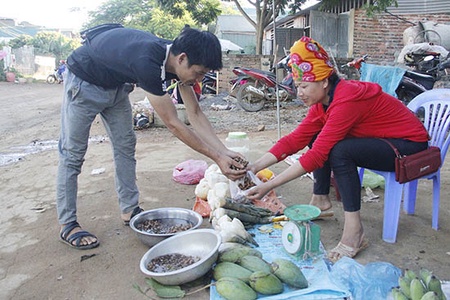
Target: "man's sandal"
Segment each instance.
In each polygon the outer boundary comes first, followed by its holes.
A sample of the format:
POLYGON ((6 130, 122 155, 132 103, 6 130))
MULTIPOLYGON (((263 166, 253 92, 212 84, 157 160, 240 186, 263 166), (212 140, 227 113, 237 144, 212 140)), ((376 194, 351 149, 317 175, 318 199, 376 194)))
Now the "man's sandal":
POLYGON ((125 226, 129 226, 129 224, 132 218, 137 215, 143 211, 145 211, 140 207, 139 206, 135 208, 131 214, 130 219, 128 220, 123 220, 125 226))
POLYGON ((367 239, 363 238, 362 243, 361 241, 360 247, 356 248, 351 247, 340 242, 339 242, 337 246, 331 250, 328 256, 328 257, 332 262, 336 262, 337 261, 341 258, 345 256, 351 258, 355 257, 359 252, 365 249, 369 246, 369 242, 367 239), (332 253, 336 254, 338 255, 331 255, 332 253))
POLYGON ((69 235, 72 230, 78 227, 81 228, 81 227, 77 221, 72 221, 64 226, 60 233, 60 240, 64 243, 74 248, 81 250, 85 250, 94 248, 99 246, 99 242, 96 236, 86 231, 82 230, 73 234, 69 235), (96 241, 92 243, 85 245, 80 244, 85 237, 92 237, 96 239, 96 241))

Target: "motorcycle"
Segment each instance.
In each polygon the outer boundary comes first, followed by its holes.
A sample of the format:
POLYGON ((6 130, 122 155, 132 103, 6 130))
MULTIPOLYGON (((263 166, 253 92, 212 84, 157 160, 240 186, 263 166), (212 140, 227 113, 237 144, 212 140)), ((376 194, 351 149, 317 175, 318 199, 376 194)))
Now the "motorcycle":
MULTIPOLYGON (((407 59, 405 56, 405 61, 409 61, 408 66, 410 69, 405 71, 398 86, 395 91, 398 99, 406 105, 414 98, 418 95, 433 88, 436 81, 440 79, 440 73, 447 68, 450 68, 450 57, 440 63, 439 54, 431 54, 423 56, 419 59, 407 59)), ((365 63, 368 57, 367 53, 361 57, 341 66, 341 68, 348 67, 353 67, 359 71, 363 63, 365 63)), ((414 54, 405 54, 414 58, 414 54)))
POLYGON ((237 90, 236 97, 238 104, 245 110, 251 112, 256 112, 262 109, 267 102, 276 102, 278 97, 280 101, 288 101, 296 98, 297 96, 295 85, 290 67, 288 66, 289 56, 285 56, 276 66, 276 69, 284 69, 287 74, 286 75, 281 82, 277 82, 276 73, 269 71, 265 71, 253 68, 249 68, 237 67, 233 69, 233 73, 238 77, 231 81, 232 85, 231 92, 230 94, 233 94, 233 90, 237 90))
POLYGON ((207 73, 206 73, 202 81, 202 87, 201 92, 203 95, 208 94, 216 94, 217 92, 217 77, 215 72, 209 72, 207 73))
POLYGON ((59 84, 63 82, 63 78, 58 73, 58 69, 56 68, 53 73, 47 76, 46 81, 49 84, 54 84, 56 81, 59 84))

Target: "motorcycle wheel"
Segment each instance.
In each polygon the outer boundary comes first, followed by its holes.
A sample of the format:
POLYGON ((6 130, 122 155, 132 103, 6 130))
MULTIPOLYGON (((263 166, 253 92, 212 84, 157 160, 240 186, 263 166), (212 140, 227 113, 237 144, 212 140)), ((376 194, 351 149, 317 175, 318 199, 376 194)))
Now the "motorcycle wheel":
POLYGON ((402 82, 396 90, 397 98, 401 101, 406 105, 408 105, 410 101, 420 94, 427 90, 411 84, 406 83, 408 82, 402 82))
POLYGON ((202 84, 202 93, 203 95, 208 94, 216 94, 216 83, 212 81, 207 81, 202 84))
POLYGON ((264 107, 265 103, 265 98, 254 94, 246 90, 250 86, 252 86, 258 89, 258 85, 256 87, 254 82, 248 82, 244 84, 239 88, 239 89, 236 97, 239 104, 243 109, 249 112, 256 112, 260 110, 264 107))
POLYGON ((49 75, 46 80, 47 83, 50 84, 54 84, 57 80, 55 76, 53 75, 49 75))
MULTIPOLYGON (((413 85, 404 83, 399 86, 396 91, 397 97, 399 100, 403 102, 403 104, 407 106, 411 100, 413 100, 415 97, 424 92, 424 90, 418 87, 414 86, 413 85)), ((417 116, 423 123, 424 119, 424 110, 423 108, 419 108, 419 109, 416 113, 417 116)))

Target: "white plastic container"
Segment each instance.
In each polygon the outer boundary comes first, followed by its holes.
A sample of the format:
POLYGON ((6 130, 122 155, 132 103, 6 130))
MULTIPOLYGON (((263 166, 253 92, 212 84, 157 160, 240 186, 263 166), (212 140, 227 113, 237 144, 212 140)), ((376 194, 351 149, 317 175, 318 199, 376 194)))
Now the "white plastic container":
POLYGON ((247 158, 250 150, 250 141, 246 132, 229 132, 225 144, 227 148, 231 150, 239 153, 243 155, 247 158))

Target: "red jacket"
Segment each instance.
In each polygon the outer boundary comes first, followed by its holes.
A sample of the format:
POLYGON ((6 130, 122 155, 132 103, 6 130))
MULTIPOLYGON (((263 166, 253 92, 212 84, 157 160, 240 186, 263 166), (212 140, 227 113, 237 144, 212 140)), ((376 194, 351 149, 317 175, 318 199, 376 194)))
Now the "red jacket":
POLYGON ((399 138, 417 142, 424 142, 429 140, 428 133, 418 118, 399 100, 383 92, 379 84, 349 80, 340 80, 336 87, 332 102, 326 111, 321 103, 311 106, 306 116, 295 130, 283 137, 269 150, 279 161, 305 148, 316 134, 320 132, 314 143, 314 147, 310 149, 300 157, 300 163, 307 173, 321 167, 328 159, 329 153, 336 143, 346 138, 399 138))

